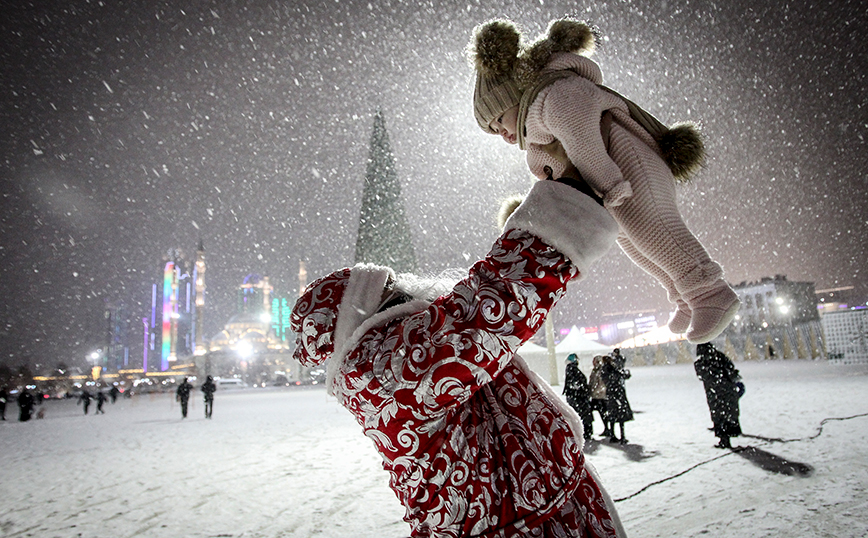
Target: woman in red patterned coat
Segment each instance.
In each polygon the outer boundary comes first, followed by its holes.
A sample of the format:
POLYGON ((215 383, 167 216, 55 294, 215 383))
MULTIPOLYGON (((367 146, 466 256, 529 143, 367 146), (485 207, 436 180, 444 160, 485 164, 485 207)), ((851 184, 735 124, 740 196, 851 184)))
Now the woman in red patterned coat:
POLYGON ((618 227, 603 207, 564 180, 537 182, 524 202, 515 211, 488 255, 471 268, 468 275, 449 290, 413 285, 413 279, 376 265, 360 265, 338 271, 309 284, 292 311, 292 329, 299 334, 295 356, 304 365, 317 365, 329 358, 327 387, 356 418, 381 455, 393 489, 405 508, 413 537, 612 537, 625 535, 611 501, 582 453, 581 425, 576 415, 515 353, 538 329, 571 280, 576 279, 613 244, 618 227))

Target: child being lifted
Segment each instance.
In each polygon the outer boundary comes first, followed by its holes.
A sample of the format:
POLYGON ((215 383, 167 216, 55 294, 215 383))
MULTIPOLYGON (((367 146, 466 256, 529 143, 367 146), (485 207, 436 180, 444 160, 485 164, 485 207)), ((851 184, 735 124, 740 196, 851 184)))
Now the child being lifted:
POLYGON ((617 241, 633 262, 661 282, 675 308, 668 325, 671 331, 685 334, 691 343, 706 343, 719 335, 732 320, 741 302, 723 278, 723 271, 686 226, 677 208, 675 190, 676 178, 684 179, 701 165, 705 153, 700 136, 692 125, 685 124, 668 129, 657 123, 665 131, 662 137, 654 135, 642 117, 634 118, 625 98, 602 86, 600 67, 588 57, 596 46, 596 31, 584 22, 566 18, 551 22, 547 34, 527 45, 515 24, 507 20, 494 20, 476 27, 468 51, 477 71, 473 108, 478 124, 485 132, 502 136, 505 141, 526 150, 529 171, 539 178, 566 176, 574 169, 596 192, 621 229, 617 241))

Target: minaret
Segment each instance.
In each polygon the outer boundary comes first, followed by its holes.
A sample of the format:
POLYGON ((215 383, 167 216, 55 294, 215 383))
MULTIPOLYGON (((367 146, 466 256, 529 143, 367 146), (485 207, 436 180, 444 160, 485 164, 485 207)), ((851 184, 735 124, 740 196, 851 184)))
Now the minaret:
POLYGON ((193 277, 195 284, 194 334, 194 343, 193 347, 194 355, 204 355, 207 351, 204 344, 203 323, 205 304, 205 283, 204 279, 206 266, 205 265, 205 253, 202 239, 200 238, 196 254, 196 258, 193 277))
POLYGON ((303 295, 305 288, 308 284, 307 279, 307 273, 305 261, 301 260, 299 262, 299 296, 303 295))

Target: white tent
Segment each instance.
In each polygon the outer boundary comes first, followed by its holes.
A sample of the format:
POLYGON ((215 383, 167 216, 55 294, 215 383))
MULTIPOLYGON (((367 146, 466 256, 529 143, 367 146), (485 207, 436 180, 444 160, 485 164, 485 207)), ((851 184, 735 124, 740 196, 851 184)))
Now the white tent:
POLYGON ((571 353, 575 353, 580 359, 583 358, 593 359, 593 356, 609 354, 613 348, 585 338, 579 329, 574 325, 566 337, 555 347, 559 357, 563 355, 564 359, 571 353))
POLYGON ((519 354, 523 357, 533 371, 545 380, 552 384, 562 385, 564 379, 565 361, 569 354, 574 353, 578 356, 580 369, 587 375, 591 372, 593 356, 609 354, 613 348, 598 343, 585 338, 577 327, 573 326, 568 334, 555 348, 558 373, 557 383, 552 378, 549 365, 548 352, 546 348, 529 342, 525 343, 519 350, 519 354))
POLYGON ((632 338, 625 340, 615 347, 632 348, 641 347, 686 339, 685 335, 673 333, 669 330, 668 326, 664 325, 650 331, 639 334, 632 338))

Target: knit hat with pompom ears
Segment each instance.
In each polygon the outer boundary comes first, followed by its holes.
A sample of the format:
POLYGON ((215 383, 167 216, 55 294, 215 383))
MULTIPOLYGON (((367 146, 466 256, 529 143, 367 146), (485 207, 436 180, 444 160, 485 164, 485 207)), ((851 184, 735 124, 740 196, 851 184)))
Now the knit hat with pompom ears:
POLYGON ((474 27, 472 40, 467 47, 467 54, 477 72, 473 101, 475 117, 479 125, 485 132, 494 134, 490 128, 491 122, 498 118, 507 110, 519 104, 522 93, 514 79, 513 72, 521 47, 521 33, 514 23, 508 20, 496 19, 474 27))
POLYGON ((510 20, 496 19, 477 26, 467 47, 467 54, 478 72, 474 93, 474 113, 480 127, 486 132, 494 134, 489 125, 507 110, 520 103, 524 90, 534 86, 537 78, 555 52, 570 52, 590 56, 594 51, 598 38, 598 29, 583 21, 565 17, 550 22, 546 33, 531 43, 524 43, 519 28, 510 20))

